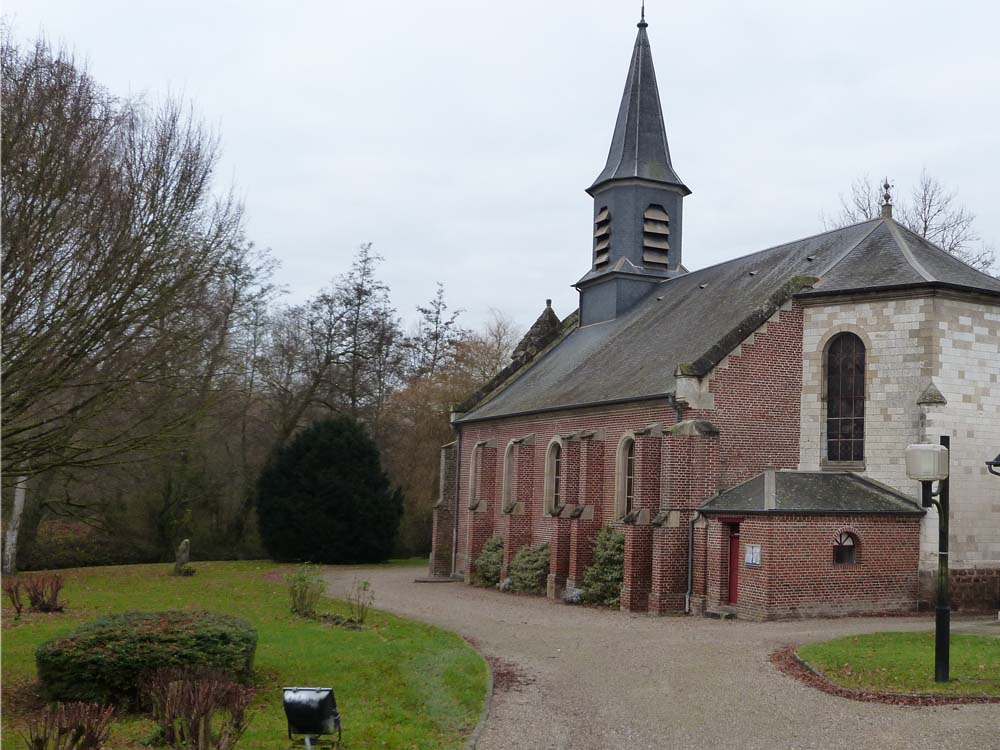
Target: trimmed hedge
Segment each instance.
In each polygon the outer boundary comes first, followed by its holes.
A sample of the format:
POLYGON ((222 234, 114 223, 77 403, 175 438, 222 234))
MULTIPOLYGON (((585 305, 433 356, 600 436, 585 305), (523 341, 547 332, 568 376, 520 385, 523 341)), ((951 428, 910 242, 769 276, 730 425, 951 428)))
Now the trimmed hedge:
POLYGON ((596 538, 593 563, 586 572, 582 584, 583 593, 582 598, 584 602, 595 603, 610 607, 619 607, 624 574, 624 534, 612 528, 606 527, 601 529, 596 538))
POLYGON ((488 587, 496 586, 499 582, 502 565, 504 541, 500 535, 493 537, 486 542, 475 562, 475 584, 488 587))
POLYGON ((511 560, 510 565, 511 590, 521 593, 539 594, 545 592, 549 572, 550 554, 550 548, 547 543, 536 547, 525 546, 520 548, 511 560))
POLYGON ((39 678, 49 700, 135 704, 141 681, 154 671, 166 667, 212 668, 228 672, 238 681, 247 682, 251 679, 257 640, 256 630, 244 619, 212 612, 184 611, 134 612, 103 617, 76 629, 66 636, 43 643, 36 650, 36 663, 39 678))

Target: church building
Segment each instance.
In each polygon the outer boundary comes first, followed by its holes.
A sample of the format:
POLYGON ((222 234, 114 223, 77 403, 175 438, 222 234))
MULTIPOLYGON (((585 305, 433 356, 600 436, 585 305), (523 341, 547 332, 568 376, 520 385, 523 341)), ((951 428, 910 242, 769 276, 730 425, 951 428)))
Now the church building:
POLYGON ((908 444, 951 438, 951 572, 953 607, 1000 608, 1000 480, 985 465, 1000 449, 1000 280, 981 273, 894 221, 888 191, 879 218, 764 249, 694 272, 684 268, 684 200, 691 192, 672 164, 644 19, 640 22, 606 164, 587 191, 593 199, 593 243, 587 258, 581 248, 578 310, 560 320, 549 304, 519 345, 509 366, 452 414, 456 440, 441 449, 440 495, 434 514, 431 575, 470 579, 481 548, 494 535, 504 538, 502 578, 515 552, 525 545, 550 545, 549 598, 558 599, 579 587, 592 560, 595 536, 603 526, 617 526, 626 538, 623 610, 724 615, 756 619, 912 610, 932 599, 937 546, 937 511, 920 507, 918 483, 907 480, 903 455, 908 444))

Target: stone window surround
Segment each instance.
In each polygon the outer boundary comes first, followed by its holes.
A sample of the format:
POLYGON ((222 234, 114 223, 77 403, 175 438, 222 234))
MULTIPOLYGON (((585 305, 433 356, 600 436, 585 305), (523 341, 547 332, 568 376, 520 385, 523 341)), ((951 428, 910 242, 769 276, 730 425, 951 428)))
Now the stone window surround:
MULTIPOLYGON (((619 441, 616 451, 615 470, 614 521, 618 522, 623 520, 626 514, 625 510, 627 448, 630 441, 635 444, 635 432, 630 431, 623 434, 619 441)), ((634 477, 634 483, 639 478, 634 477)))
POLYGON ((555 483, 555 457, 553 448, 558 445, 562 460, 560 464, 560 473, 565 464, 565 438, 560 435, 555 435, 547 446, 545 451, 543 509, 546 514, 553 515, 553 511, 556 510, 554 501, 555 483))
POLYGON ((481 440, 474 444, 471 452, 469 464, 469 493, 468 510, 473 511, 479 510, 481 505, 482 499, 480 495, 481 452, 484 447, 495 447, 495 440, 481 440))
POLYGON ((514 496, 515 468, 515 447, 518 441, 516 440, 510 440, 505 449, 502 465, 501 486, 501 506, 505 513, 511 508, 516 500, 514 496))
MULTIPOLYGON (((842 333, 852 333, 860 338, 865 348, 865 413, 868 413, 871 399, 873 371, 870 355, 872 351, 872 343, 866 332, 860 327, 850 324, 841 324, 829 328, 824 334, 816 350, 820 353, 821 365, 819 369, 820 385, 820 417, 819 421, 820 437, 820 469, 831 471, 855 471, 864 472, 866 468, 866 461, 830 461, 827 457, 827 376, 829 347, 834 338, 842 333)), ((865 455, 867 455, 867 445, 865 445, 865 455)))

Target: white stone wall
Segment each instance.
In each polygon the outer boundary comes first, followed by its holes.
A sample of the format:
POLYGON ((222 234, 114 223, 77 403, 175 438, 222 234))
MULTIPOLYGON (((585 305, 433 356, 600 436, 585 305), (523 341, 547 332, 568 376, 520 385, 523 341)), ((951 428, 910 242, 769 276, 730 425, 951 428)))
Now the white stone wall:
MULTIPOLYGON (((1000 452, 1000 305, 975 304, 951 298, 936 298, 935 326, 938 357, 933 381, 949 403, 922 407, 925 414, 923 439, 936 442, 941 435, 950 435, 952 444, 950 472, 951 518, 950 530, 952 567, 1000 567, 1000 478, 989 474, 984 462, 1000 452)), ((936 548, 936 518, 926 526, 934 532, 928 540, 936 548)))
MULTIPOLYGON (((825 411, 823 399, 823 356, 827 342, 839 331, 853 331, 865 341, 867 352, 865 467, 858 472, 918 497, 919 485, 905 477, 904 450, 909 443, 938 439, 941 434, 952 435, 952 567, 1000 566, 1000 478, 989 475, 983 462, 1000 451, 1000 305, 988 305, 940 295, 917 297, 843 302, 806 306, 804 315, 803 382, 801 417, 800 469, 819 470, 825 462, 825 411), (932 381, 948 401, 947 405, 920 405, 917 400, 932 381)), ((925 519, 922 531, 922 567, 936 566, 937 520, 932 509, 925 519)))

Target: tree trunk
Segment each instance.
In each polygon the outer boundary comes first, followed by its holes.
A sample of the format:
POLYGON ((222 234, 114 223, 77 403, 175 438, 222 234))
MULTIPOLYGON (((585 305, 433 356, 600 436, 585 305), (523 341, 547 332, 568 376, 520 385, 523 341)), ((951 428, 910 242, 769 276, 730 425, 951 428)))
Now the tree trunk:
POLYGON ((2 563, 2 574, 12 574, 16 572, 18 534, 25 504, 28 477, 22 475, 17 478, 14 489, 13 505, 5 536, 2 563))

